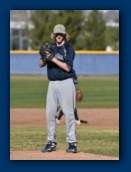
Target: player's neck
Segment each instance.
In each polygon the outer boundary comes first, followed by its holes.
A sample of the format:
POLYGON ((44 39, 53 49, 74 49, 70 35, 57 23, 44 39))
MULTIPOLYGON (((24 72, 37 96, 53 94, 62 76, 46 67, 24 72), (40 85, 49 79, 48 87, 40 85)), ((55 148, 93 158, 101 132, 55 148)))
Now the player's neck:
POLYGON ((61 46, 64 45, 65 41, 64 39, 62 42, 56 42, 57 46, 61 46))

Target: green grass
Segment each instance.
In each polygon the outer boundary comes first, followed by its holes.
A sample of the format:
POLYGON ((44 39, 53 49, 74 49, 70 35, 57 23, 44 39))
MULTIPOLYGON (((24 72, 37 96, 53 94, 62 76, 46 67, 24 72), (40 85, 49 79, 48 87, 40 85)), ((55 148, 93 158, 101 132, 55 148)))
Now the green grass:
MULTIPOLYGON (((77 107, 80 108, 118 108, 119 106, 119 76, 79 76, 78 79, 80 89, 83 91, 83 97, 84 95, 82 102, 77 102, 77 107)), ((13 108, 45 108, 46 101, 46 97, 48 85, 48 80, 46 76, 33 76, 15 75, 11 75, 10 78, 10 107, 13 108)))
MULTIPOLYGON (((82 126, 77 126, 77 134, 78 148, 78 152, 82 152, 95 154, 102 155, 118 157, 119 155, 119 132, 118 128, 89 128, 82 126)), ((40 150, 44 147, 47 142, 47 132, 46 127, 11 127, 10 132, 10 150, 12 151, 21 150, 40 150)), ((67 142, 66 141, 66 133, 65 126, 57 126, 57 146, 59 150, 66 150, 68 146, 67 142)))
MULTIPOLYGON (((80 89, 83 91, 84 98, 83 98, 82 102, 77 102, 77 108, 119 108, 119 76, 79 76, 78 79, 80 89)), ((48 80, 46 76, 38 76, 10 75, 10 108, 45 108, 46 102, 46 97, 48 85, 48 80)), ((81 126, 77 126, 77 134, 78 148, 78 152, 83 152, 101 155, 112 156, 119 156, 119 128, 97 128, 81 126)), ((46 127, 10 127, 10 150, 41 150, 45 145, 47 141, 47 131, 46 127)), ((65 126, 57 126, 57 139, 58 143, 57 145, 60 150, 65 150, 67 147, 65 126)))

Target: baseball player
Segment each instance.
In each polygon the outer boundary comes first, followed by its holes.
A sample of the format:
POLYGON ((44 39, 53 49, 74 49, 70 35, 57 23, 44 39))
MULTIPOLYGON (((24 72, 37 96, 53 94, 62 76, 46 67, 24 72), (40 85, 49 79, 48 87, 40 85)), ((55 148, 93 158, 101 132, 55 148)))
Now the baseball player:
MULTIPOLYGON (((49 52, 48 49, 45 53, 45 58, 43 54, 43 58, 42 56, 42 52, 43 48, 40 49, 41 59, 40 57, 39 66, 41 67, 45 67, 43 66, 47 65, 47 73, 49 81, 46 103, 46 110, 47 132, 48 133, 47 140, 47 144, 42 150, 42 152, 50 152, 56 150, 57 141, 56 138, 56 121, 55 116, 56 118, 57 107, 58 103, 59 103, 62 110, 65 115, 66 125, 66 141, 67 141, 69 145, 66 151, 67 152, 74 153, 78 152, 77 151, 76 128, 74 115, 75 105, 75 100, 76 94, 75 87, 73 81, 74 74, 73 65, 73 61, 75 56, 75 52, 72 46, 68 43, 69 37, 70 36, 66 33, 66 29, 64 25, 60 24, 59 24, 54 27, 53 32, 50 37, 53 38, 55 42, 52 46, 53 52, 49 52)), ((44 48, 48 46, 49 45, 45 45, 44 48)))
MULTIPOLYGON (((56 116, 56 124, 60 124, 60 122, 61 118, 64 114, 61 108, 60 109, 58 116, 56 116)), ((74 112, 75 118, 75 123, 79 125, 80 123, 81 125, 81 121, 79 119, 77 110, 76 107, 74 112)))
MULTIPOLYGON (((59 107, 58 109, 59 113, 57 117, 56 115, 56 124, 59 124, 61 119, 61 118, 64 114, 61 108, 59 107)), ((81 125, 81 121, 79 119, 76 107, 75 108, 74 112, 75 118, 75 123, 79 125, 80 123, 81 125)), ((79 90, 78 82, 76 74, 75 74, 73 79, 76 91, 79 90)), ((75 71, 74 70, 74 72, 75 72, 75 71)), ((81 95, 82 95, 82 94, 81 93, 81 95)))

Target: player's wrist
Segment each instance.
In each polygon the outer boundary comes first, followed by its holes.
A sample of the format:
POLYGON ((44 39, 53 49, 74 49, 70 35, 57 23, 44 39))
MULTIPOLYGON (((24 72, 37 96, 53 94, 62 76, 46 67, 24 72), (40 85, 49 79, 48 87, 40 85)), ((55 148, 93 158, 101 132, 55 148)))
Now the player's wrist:
POLYGON ((57 58, 56 60, 55 55, 52 59, 52 60, 55 64, 57 62, 57 58))

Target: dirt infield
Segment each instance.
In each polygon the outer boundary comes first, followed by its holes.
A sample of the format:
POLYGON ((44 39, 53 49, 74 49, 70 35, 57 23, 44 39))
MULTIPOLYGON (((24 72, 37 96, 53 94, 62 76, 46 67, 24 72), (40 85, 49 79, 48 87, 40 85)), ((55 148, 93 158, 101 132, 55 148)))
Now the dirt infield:
MULTIPOLYGON (((118 157, 110 157, 90 154, 79 152, 77 154, 73 154, 67 153, 63 150, 57 150, 57 151, 49 153, 42 153, 39 151, 11 151, 10 154, 10 160, 117 160, 120 158, 118 157)), ((82 126, 86 125, 88 127, 114 127, 119 128, 119 109, 78 109, 79 118, 82 120, 87 120, 87 124, 79 124, 82 126)), ((45 110, 46 109, 10 109, 10 127, 21 126, 42 126, 46 125, 45 110)), ((61 120, 60 126, 61 125, 65 125, 65 123, 64 116, 61 120)))

